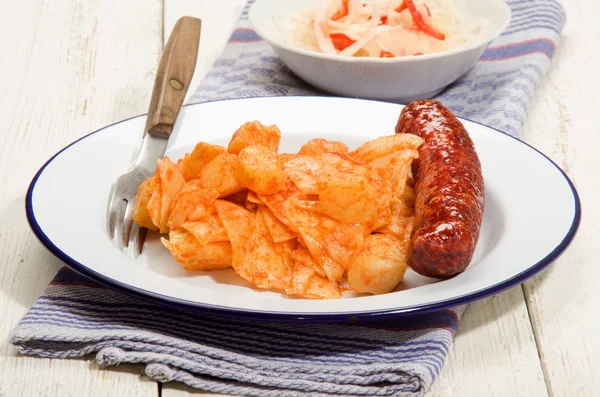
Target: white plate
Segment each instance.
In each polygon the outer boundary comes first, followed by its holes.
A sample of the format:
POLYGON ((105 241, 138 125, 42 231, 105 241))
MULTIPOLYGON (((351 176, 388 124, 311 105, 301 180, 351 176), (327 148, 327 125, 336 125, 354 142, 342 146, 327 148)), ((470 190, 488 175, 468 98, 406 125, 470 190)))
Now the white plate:
MULTIPOLYGON (((469 121, 463 121, 474 142, 481 161, 486 185, 486 205, 480 239, 471 265, 465 272, 445 282, 428 279, 409 271, 398 290, 389 294, 333 300, 314 300, 289 298, 277 293, 251 289, 230 270, 201 273, 184 271, 155 237, 147 241, 142 256, 134 260, 130 252, 122 252, 109 238, 105 227, 107 202, 112 183, 131 164, 139 149, 146 116, 139 116, 107 127, 86 136, 62 150, 43 166, 31 183, 26 200, 27 214, 31 227, 46 247, 73 269, 109 286, 158 302, 215 313, 273 319, 343 320, 354 317, 382 317, 440 309, 482 298, 522 282, 546 266, 564 251, 574 236, 580 221, 580 204, 575 188, 565 174, 544 155, 527 145, 505 134, 469 121)), ((221 101, 185 106, 181 113, 166 154, 176 160, 200 141, 226 144, 235 130, 245 121, 258 120, 267 124, 277 124, 282 132, 281 151, 295 151, 310 138, 321 137, 345 141, 351 148, 375 137, 392 134, 402 106, 366 100, 312 97, 276 97, 221 101)))

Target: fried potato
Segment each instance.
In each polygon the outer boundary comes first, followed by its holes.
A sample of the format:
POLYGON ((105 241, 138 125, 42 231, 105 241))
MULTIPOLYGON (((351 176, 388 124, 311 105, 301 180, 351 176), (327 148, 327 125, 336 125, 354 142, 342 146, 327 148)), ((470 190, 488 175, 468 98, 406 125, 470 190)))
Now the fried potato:
POLYGON ((305 266, 299 262, 295 262, 291 279, 291 285, 286 291, 288 294, 306 298, 321 299, 340 299, 340 292, 339 285, 316 273, 313 268, 305 266))
POLYGON ((372 229, 376 230, 392 222, 392 216, 391 205, 396 201, 393 188, 390 179, 390 174, 389 170, 369 167, 370 171, 368 177, 371 183, 375 186, 376 194, 376 207, 377 217, 372 229))
POLYGON ((186 181, 189 181, 193 179, 198 178, 200 173, 205 166, 215 158, 222 154, 227 153, 227 151, 224 147, 203 142, 199 142, 194 148, 191 153, 185 155, 178 165, 186 181))
POLYGON ((342 265, 346 269, 349 267, 353 256, 361 249, 370 231, 365 225, 355 225, 344 223, 337 224, 332 233, 326 235, 323 247, 326 254, 338 264, 342 265))
POLYGON ((250 283, 253 283, 253 279, 252 270, 249 266, 246 260, 247 248, 247 243, 251 239, 254 228, 256 215, 242 207, 225 200, 217 200, 214 205, 231 243, 233 252, 232 257, 232 266, 235 272, 250 283))
POLYGON ((319 212, 318 209, 306 210, 302 208, 303 203, 307 202, 298 198, 302 195, 293 183, 288 183, 287 188, 275 195, 258 195, 259 199, 263 201, 269 208, 275 217, 285 225, 298 236, 299 243, 305 245, 311 255, 325 274, 331 281, 336 282, 343 276, 344 271, 344 267, 332 259, 324 250, 326 243, 327 236, 332 233, 340 222, 330 217, 319 212))
POLYGON ((297 196, 301 193, 292 181, 288 180, 284 189, 273 195, 257 195, 257 199, 263 204, 269 207, 274 216, 281 222, 293 231, 297 233, 297 229, 291 225, 291 219, 288 219, 288 213, 293 209, 290 200, 297 196))
POLYGON ((309 280, 308 286, 304 293, 304 297, 310 298, 323 299, 340 299, 340 292, 339 285, 331 281, 316 274, 313 274, 309 280))
POLYGON ((408 150, 413 151, 417 150, 423 141, 420 137, 410 134, 396 134, 388 136, 383 136, 365 143, 350 153, 350 156, 366 163, 370 163, 378 158, 382 158, 398 151, 408 150))
POLYGON ((248 146, 241 150, 238 155, 238 179, 241 185, 258 194, 264 194, 268 195, 277 193, 285 187, 286 179, 286 173, 276 153, 272 152, 265 146, 254 145, 248 146))
POLYGON ((251 191, 248 191, 248 193, 246 197, 246 201, 244 204, 246 208, 250 211, 255 212, 260 204, 262 204, 262 202, 260 201, 255 193, 251 191))
POLYGON ((233 203, 241 206, 245 206, 247 199, 248 190, 245 189, 240 191, 226 197, 224 199, 233 203))
POLYGON ((237 156, 227 153, 218 156, 208 163, 202 170, 199 177, 202 187, 216 189, 219 193, 219 197, 222 198, 244 190, 238 178, 238 174, 237 170, 238 166, 238 161, 237 156))
POLYGON ((284 164, 288 161, 291 160, 297 156, 297 154, 285 153, 279 153, 278 156, 282 164, 284 164))
POLYGON ((317 180, 320 207, 324 214, 342 222, 353 224, 366 224, 372 226, 375 222, 377 215, 376 207, 372 204, 376 202, 376 189, 369 181, 366 167, 354 165, 332 154, 326 154, 321 157, 328 160, 324 163, 324 169, 317 180))
POLYGON ((151 220, 152 224, 154 224, 160 233, 163 233, 160 229, 161 213, 161 202, 162 192, 158 170, 157 170, 155 174, 157 183, 146 206, 148 214, 151 220))
POLYGON ((153 222, 148 211, 147 206, 156 188, 159 183, 158 178, 158 170, 152 177, 148 178, 139 186, 135 199, 133 213, 132 211, 133 220, 141 226, 153 231, 157 231, 158 227, 153 222))
POLYGON ((292 269, 287 262, 283 250, 278 250, 272 239, 260 210, 256 215, 255 227, 247 249, 246 261, 253 274, 253 282, 256 287, 266 289, 274 289, 282 292, 289 288, 291 283, 292 269))
POLYGON ((293 253, 293 258, 296 264, 298 264, 312 269, 318 274, 323 277, 327 277, 323 268, 311 255, 307 248, 303 247, 298 247, 293 253))
POLYGON ((418 152, 416 151, 407 151, 396 153, 390 160, 389 167, 388 167, 390 174, 389 181, 390 179, 394 195, 398 198, 404 197, 407 181, 407 177, 414 159, 418 158, 418 152))
POLYGON ((266 126, 257 121, 251 121, 244 124, 234 133, 228 147, 229 153, 238 154, 243 149, 248 146, 255 145, 262 145, 277 153, 281 137, 280 129, 276 125, 266 126))
POLYGON ((175 164, 166 157, 158 162, 158 169, 154 176, 144 181, 138 190, 134 207, 134 220, 142 226, 169 233, 169 238, 161 241, 187 270, 212 270, 231 266, 237 274, 254 286, 304 298, 335 299, 340 297, 342 284, 347 279, 349 288, 360 293, 380 294, 393 290, 403 278, 406 270, 414 215, 414 182, 409 175, 412 163, 417 157, 421 138, 408 134, 385 136, 366 142, 351 153, 345 144, 320 138, 308 141, 296 154, 278 153, 281 134, 277 126, 266 126, 257 121, 244 123, 234 134, 227 148, 202 142, 175 164))
POLYGON ((391 221, 386 225, 377 229, 377 233, 389 234, 401 240, 405 245, 409 244, 414 218, 415 209, 414 208, 414 185, 411 178, 408 178, 405 187, 403 197, 398 199, 390 205, 391 215, 391 221))
POLYGON ((402 280, 408 265, 408 248, 402 244, 402 241, 393 236, 384 234, 373 234, 368 236, 361 250, 353 259, 347 275, 348 283, 349 287, 353 290, 360 293, 382 294, 392 291, 402 280))
POLYGON ((318 194, 319 192, 317 182, 318 176, 323 166, 322 161, 317 157, 302 155, 297 155, 283 163, 284 168, 289 179, 292 180, 297 187, 302 193, 309 194, 318 194))
POLYGON ((167 224, 170 229, 175 229, 180 227, 187 221, 193 221, 201 219, 205 217, 209 214, 209 210, 217 199, 219 195, 218 190, 211 188, 207 189, 202 187, 199 180, 192 180, 184 185, 174 198, 171 207, 170 215, 167 224))
POLYGON ((296 226, 301 237, 311 255, 322 268, 327 278, 334 282, 340 281, 345 271, 344 267, 332 259, 325 250, 328 235, 332 233, 339 222, 325 216, 317 214, 311 214, 304 211, 295 211, 296 218, 294 222, 298 223, 296 226), (304 221, 300 220, 304 217, 304 221))
POLYGON ((309 286, 312 276, 315 275, 315 271, 313 268, 305 266, 298 262, 295 262, 291 280, 291 286, 286 291, 286 293, 302 297, 304 296, 309 286))
POLYGON ((344 143, 335 141, 331 141, 321 138, 317 138, 309 141, 302 146, 298 153, 299 155, 317 156, 325 153, 329 153, 348 154, 348 147, 344 143))
POLYGON ((327 279, 335 283, 339 282, 342 278, 345 272, 345 268, 340 264, 333 260, 333 259, 326 255, 324 258, 323 268, 326 274, 327 279))
POLYGON ((262 203, 254 192, 250 191, 249 190, 246 199, 248 202, 256 204, 262 204, 262 203))
POLYGON ((167 156, 162 159, 157 160, 159 182, 159 186, 155 189, 148 203, 147 207, 149 215, 152 220, 153 224, 159 228, 160 233, 169 233, 168 220, 170 213, 171 203, 179 191, 184 186, 185 181, 179 170, 176 166, 167 156))
POLYGON ((210 270, 223 269, 231 266, 232 262, 232 245, 228 242, 215 242, 203 245, 198 242, 191 233, 181 230, 173 230, 169 232, 169 240, 161 237, 161 241, 166 248, 170 250, 175 260, 181 263, 186 270, 210 270))
POLYGON ((273 240, 276 244, 277 243, 283 242, 295 239, 297 235, 285 225, 275 217, 268 207, 261 205, 258 209, 262 216, 273 240))
POLYGON ((218 214, 213 213, 198 221, 191 221, 183 223, 182 228, 188 231, 198 240, 201 245, 205 245, 212 242, 219 241, 230 241, 227 232, 219 218, 218 214))

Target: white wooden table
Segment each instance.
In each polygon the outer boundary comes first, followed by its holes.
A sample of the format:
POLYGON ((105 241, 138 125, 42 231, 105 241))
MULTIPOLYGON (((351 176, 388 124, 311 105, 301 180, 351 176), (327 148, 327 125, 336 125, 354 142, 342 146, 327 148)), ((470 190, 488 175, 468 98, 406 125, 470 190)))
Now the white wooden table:
MULTIPOLYGON (((200 55, 195 77, 196 83, 205 75, 225 44, 245 0, 21 0, 0 2, 0 224, 0 396, 160 396, 166 397, 185 396, 195 391, 171 384, 160 385, 141 375, 142 367, 126 366, 104 370, 88 360, 52 360, 19 356, 9 343, 10 333, 62 264, 45 250, 29 230, 24 213, 24 193, 34 173, 55 152, 77 138, 103 126, 146 111, 161 48, 176 19, 182 15, 199 16, 203 21, 200 55)), ((453 349, 429 396, 600 396, 600 267, 596 259, 600 253, 600 154, 600 132, 596 96, 600 89, 598 40, 600 33, 595 27, 600 17, 600 3, 583 0, 563 0, 569 19, 551 70, 533 99, 522 138, 550 156, 572 177, 580 192, 583 205, 583 219, 578 236, 568 251, 548 269, 523 285, 470 305, 461 322, 453 349)))

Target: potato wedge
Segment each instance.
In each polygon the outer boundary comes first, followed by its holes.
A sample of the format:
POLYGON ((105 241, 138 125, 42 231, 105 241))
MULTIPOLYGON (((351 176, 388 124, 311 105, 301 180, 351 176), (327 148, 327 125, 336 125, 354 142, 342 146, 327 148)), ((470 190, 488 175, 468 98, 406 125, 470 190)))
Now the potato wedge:
POLYGON ((199 142, 194 148, 191 153, 185 155, 181 161, 180 168, 184 177, 187 181, 198 178, 203 168, 215 158, 222 154, 227 153, 226 147, 211 144, 203 142, 199 142))
POLYGON ((251 121, 243 124, 233 135, 228 146, 229 153, 238 154, 243 149, 248 146, 255 145, 262 145, 277 153, 281 137, 281 133, 279 129, 276 125, 266 126, 257 121, 251 121))
POLYGON ((347 275, 348 283, 349 287, 353 290, 360 293, 382 294, 392 291, 402 280, 408 265, 408 248, 402 241, 391 235, 381 234, 375 234, 368 236, 361 250, 353 259, 347 275))
POLYGON ((286 183, 286 173, 276 153, 272 152, 266 146, 248 146, 241 150, 238 155, 238 179, 241 185, 258 194, 272 195, 276 193, 284 188, 286 183))
POLYGON ((237 170, 238 166, 238 161, 237 156, 227 153, 218 156, 208 163, 202 170, 199 177, 202 187, 209 189, 210 188, 217 190, 219 193, 219 198, 222 198, 244 190, 238 178, 238 174, 237 170))
POLYGON ((327 154, 320 156, 325 160, 323 172, 319 174, 317 183, 319 194, 319 204, 323 213, 339 221, 351 224, 365 224, 372 227, 377 217, 377 210, 374 204, 377 198, 376 188, 370 181, 368 177, 368 171, 366 167, 351 164, 345 160, 332 154, 327 154))
POLYGON ((302 146, 298 153, 298 154, 302 155, 317 156, 326 153, 330 153, 347 154, 349 150, 347 146, 343 142, 333 141, 327 140, 323 138, 317 138, 309 141, 302 146))

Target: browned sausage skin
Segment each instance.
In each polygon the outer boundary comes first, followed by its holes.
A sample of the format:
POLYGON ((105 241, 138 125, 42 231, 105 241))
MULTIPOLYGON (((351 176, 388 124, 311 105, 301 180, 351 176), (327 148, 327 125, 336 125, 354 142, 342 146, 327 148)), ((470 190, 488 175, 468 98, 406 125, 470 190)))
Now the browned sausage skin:
POLYGON ((415 221, 411 243, 410 267, 417 272, 425 276, 439 278, 448 278, 461 272, 470 264, 479 237, 484 207, 484 183, 479 159, 472 141, 462 123, 446 108, 440 103, 432 100, 421 100, 410 103, 402 111, 396 127, 396 133, 409 133, 421 137, 424 141, 419 150, 419 158, 413 162, 412 170, 416 185, 415 221))

